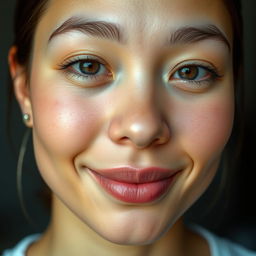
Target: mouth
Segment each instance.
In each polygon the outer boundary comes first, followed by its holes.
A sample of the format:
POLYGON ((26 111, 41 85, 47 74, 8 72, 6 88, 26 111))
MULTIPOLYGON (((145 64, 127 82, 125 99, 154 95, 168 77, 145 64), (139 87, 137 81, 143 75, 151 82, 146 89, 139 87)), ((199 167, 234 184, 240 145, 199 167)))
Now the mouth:
POLYGON ((96 170, 88 169, 91 174, 99 185, 109 194, 115 198, 124 202, 129 203, 149 203, 154 201, 160 198, 165 195, 173 183, 174 178, 181 170, 173 170, 156 167, 141 168, 125 167, 117 167, 119 168, 96 170))

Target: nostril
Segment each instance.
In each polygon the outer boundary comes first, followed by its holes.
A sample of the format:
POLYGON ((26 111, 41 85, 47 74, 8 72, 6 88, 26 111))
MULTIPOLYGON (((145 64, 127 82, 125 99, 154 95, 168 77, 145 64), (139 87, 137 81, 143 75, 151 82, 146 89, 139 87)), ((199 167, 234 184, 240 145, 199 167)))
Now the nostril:
POLYGON ((125 141, 129 140, 129 138, 130 137, 124 136, 119 139, 125 141))
POLYGON ((86 166, 83 164, 79 164, 79 166, 78 166, 80 170, 82 170, 86 169, 86 166))

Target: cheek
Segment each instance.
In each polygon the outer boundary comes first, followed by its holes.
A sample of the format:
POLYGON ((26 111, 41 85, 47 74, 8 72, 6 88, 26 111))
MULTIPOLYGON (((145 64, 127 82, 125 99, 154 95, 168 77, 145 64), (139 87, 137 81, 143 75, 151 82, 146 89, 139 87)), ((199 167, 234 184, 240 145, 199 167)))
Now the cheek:
POLYGON ((97 130, 100 126, 102 117, 99 107, 93 102, 80 95, 64 92, 60 90, 54 91, 52 89, 50 93, 34 90, 32 97, 33 99, 33 123, 34 133, 40 143, 46 148, 49 153, 58 154, 64 157, 73 157, 81 151, 87 148, 93 141, 97 130))
MULTIPOLYGON (((200 102, 200 104, 192 104, 185 109, 183 106, 183 111, 178 121, 179 125, 180 137, 179 137, 182 144, 194 161, 197 161, 202 163, 220 156, 221 153, 231 134, 233 124, 234 112, 233 97, 228 97, 218 98, 211 101, 200 102)), ((232 94, 225 94, 227 95, 233 95, 232 94)))
POLYGON ((232 90, 221 93, 215 96, 206 97, 196 101, 187 102, 186 104, 182 103, 177 104, 177 115, 174 121, 176 130, 173 131, 176 135, 176 139, 190 160, 190 166, 184 174, 184 179, 181 179, 179 195, 181 196, 180 199, 182 207, 186 209, 204 192, 211 182, 217 170, 219 163, 221 154, 230 136, 233 127, 234 109, 234 103, 232 90))

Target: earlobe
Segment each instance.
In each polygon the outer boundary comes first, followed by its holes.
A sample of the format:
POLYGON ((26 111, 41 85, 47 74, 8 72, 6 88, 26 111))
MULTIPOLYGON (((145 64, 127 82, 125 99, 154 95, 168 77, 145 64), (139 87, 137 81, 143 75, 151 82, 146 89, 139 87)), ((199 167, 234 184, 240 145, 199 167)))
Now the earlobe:
POLYGON ((14 92, 17 100, 20 106, 20 107, 24 117, 24 115, 30 116, 29 120, 26 120, 25 124, 29 127, 33 127, 32 110, 31 105, 29 88, 28 83, 27 74, 24 67, 18 63, 16 56, 17 52, 17 47, 14 46, 10 49, 8 57, 10 73, 12 78, 14 88, 14 92))

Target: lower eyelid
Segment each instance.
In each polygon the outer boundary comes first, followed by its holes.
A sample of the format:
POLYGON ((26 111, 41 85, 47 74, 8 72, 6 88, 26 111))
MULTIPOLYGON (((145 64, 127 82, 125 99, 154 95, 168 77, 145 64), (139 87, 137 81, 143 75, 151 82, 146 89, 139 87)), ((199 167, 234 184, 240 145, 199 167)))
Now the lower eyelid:
POLYGON ((93 87, 100 86, 105 84, 109 84, 113 79, 113 77, 112 73, 108 72, 107 74, 93 75, 83 75, 73 70, 67 69, 69 68, 62 70, 67 78, 69 80, 73 83, 80 85, 83 87, 93 87))
POLYGON ((172 86, 178 90, 185 91, 193 93, 199 93, 209 89, 210 87, 211 89, 212 81, 193 81, 191 82, 182 82, 174 83, 172 86))

